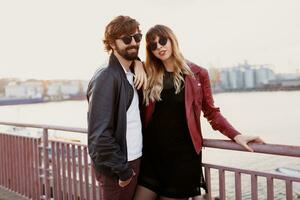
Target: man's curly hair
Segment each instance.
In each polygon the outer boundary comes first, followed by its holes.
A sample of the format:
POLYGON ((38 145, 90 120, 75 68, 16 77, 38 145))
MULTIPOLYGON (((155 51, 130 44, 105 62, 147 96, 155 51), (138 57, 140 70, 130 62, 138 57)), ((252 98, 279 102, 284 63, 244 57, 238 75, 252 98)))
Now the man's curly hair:
POLYGON ((105 48, 106 51, 109 52, 112 50, 110 44, 114 43, 116 39, 120 38, 123 35, 130 35, 134 33, 137 29, 140 33, 139 26, 140 24, 134 19, 128 16, 124 16, 120 15, 115 18, 107 25, 105 29, 105 33, 103 41, 105 48))

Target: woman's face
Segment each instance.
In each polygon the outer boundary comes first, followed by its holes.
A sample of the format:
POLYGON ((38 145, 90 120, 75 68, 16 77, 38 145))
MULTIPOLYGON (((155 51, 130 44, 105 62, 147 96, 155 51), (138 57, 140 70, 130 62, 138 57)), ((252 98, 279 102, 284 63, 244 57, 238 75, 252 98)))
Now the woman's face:
POLYGON ((171 42, 169 38, 156 36, 155 40, 149 44, 150 49, 154 55, 156 57, 162 61, 165 61, 169 59, 172 55, 172 47, 171 42))

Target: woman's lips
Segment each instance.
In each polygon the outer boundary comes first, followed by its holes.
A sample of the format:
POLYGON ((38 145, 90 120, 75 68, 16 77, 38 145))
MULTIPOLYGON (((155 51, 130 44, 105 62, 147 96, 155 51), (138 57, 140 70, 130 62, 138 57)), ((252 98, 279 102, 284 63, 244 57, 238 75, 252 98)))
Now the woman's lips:
POLYGON ((160 52, 159 50, 159 55, 162 56, 164 56, 166 52, 166 50, 161 50, 160 52))

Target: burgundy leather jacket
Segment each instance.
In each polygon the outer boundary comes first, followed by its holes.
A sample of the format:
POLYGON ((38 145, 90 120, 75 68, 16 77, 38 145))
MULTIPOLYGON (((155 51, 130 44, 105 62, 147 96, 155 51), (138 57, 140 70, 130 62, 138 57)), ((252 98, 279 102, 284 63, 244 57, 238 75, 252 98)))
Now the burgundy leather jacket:
MULTIPOLYGON (((203 143, 203 139, 201 131, 200 122, 200 114, 202 110, 205 117, 211 125, 214 130, 217 130, 228 137, 233 140, 235 136, 240 134, 222 115, 219 108, 214 105, 208 72, 207 70, 193 63, 188 63, 189 66, 194 75, 195 76, 185 76, 185 107, 186 117, 190 135, 195 149, 198 154, 200 154, 203 143)), ((143 110, 143 118, 144 128, 148 125, 155 107, 155 102, 150 102, 149 105, 145 106, 143 110)))

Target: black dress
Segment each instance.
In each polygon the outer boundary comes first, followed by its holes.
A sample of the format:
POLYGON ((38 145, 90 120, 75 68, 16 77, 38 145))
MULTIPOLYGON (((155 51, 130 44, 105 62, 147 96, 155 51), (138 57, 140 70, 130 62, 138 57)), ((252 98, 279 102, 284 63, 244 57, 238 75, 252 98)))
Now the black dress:
POLYGON ((164 79, 164 87, 161 93, 161 101, 156 102, 154 112, 151 120, 144 134, 143 154, 139 179, 139 184, 155 192, 159 195, 171 198, 185 198, 200 195, 200 187, 203 182, 201 157, 201 153, 199 156, 194 149, 190 136, 186 120, 184 100, 184 88, 176 95, 172 79, 172 73, 168 72, 165 72, 164 79))

